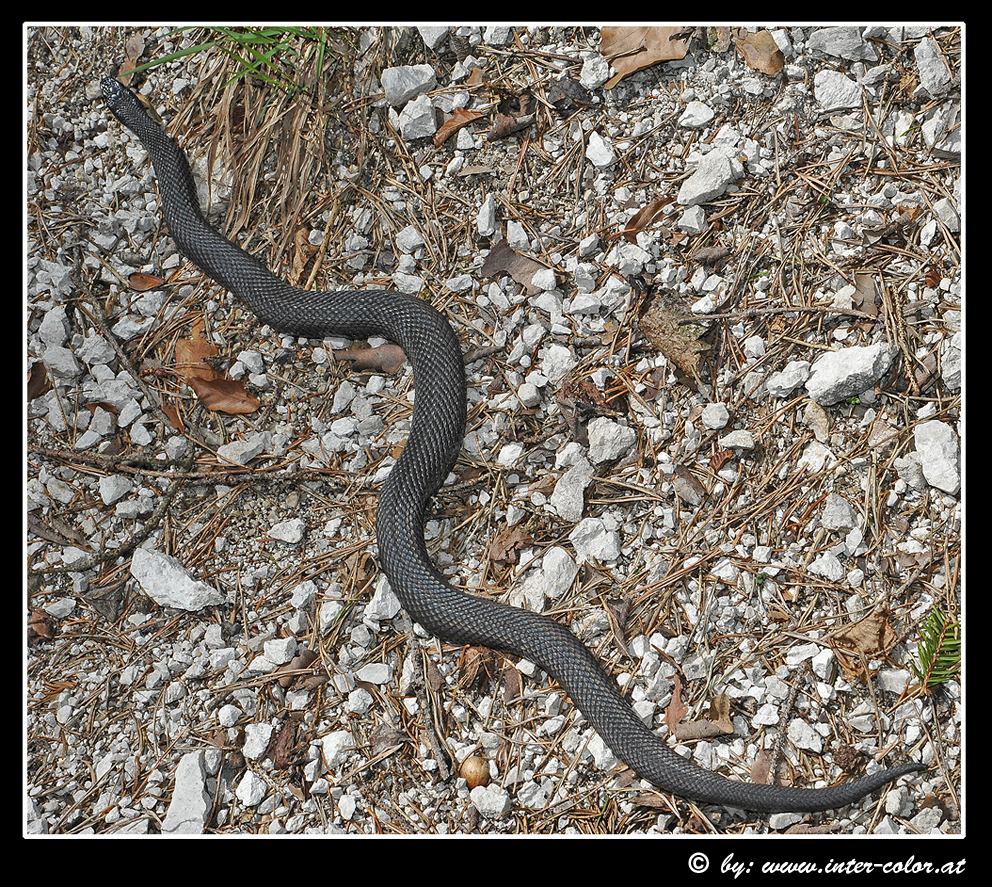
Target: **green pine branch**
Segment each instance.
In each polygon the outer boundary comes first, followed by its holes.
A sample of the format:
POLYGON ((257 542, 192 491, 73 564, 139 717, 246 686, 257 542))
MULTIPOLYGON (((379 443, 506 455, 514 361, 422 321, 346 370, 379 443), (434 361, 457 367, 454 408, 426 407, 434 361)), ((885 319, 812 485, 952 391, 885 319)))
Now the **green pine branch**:
POLYGON ((938 608, 934 608, 921 623, 917 652, 918 664, 911 661, 910 665, 918 680, 922 690, 927 693, 940 684, 956 678, 960 674, 961 660, 961 645, 960 622, 949 617, 938 608))

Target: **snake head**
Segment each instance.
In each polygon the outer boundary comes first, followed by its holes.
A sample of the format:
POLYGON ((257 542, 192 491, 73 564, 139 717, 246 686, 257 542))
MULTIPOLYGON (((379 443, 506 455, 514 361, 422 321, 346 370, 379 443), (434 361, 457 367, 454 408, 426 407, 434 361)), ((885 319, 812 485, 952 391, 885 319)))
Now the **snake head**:
POLYGON ((122 124, 140 136, 136 129, 147 125, 160 126, 162 122, 153 106, 149 102, 121 83, 115 77, 107 75, 100 82, 106 106, 122 124))
POLYGON ((127 89, 113 76, 107 75, 101 79, 101 87, 105 101, 109 104, 118 99, 122 93, 127 89))

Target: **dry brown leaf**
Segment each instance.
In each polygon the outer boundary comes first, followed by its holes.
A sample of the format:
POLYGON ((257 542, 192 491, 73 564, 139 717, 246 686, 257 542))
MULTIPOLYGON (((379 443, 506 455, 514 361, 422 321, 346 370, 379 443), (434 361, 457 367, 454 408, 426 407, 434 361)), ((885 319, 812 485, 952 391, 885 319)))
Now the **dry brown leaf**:
POLYGON ((306 278, 306 267, 315 254, 319 251, 319 247, 314 245, 310 241, 310 231, 306 228, 298 228, 294 237, 294 249, 292 265, 289 274, 291 280, 298 283, 306 278))
POLYGON ((896 643, 898 636, 889 623, 889 614, 883 610, 876 610, 861 620, 835 633, 832 637, 832 646, 846 678, 853 681, 864 682, 868 679, 867 663, 871 660, 877 658, 896 643))
POLYGON ((611 89, 626 76, 660 62, 684 58, 688 49, 688 39, 670 39, 682 29, 675 27, 644 27, 613 26, 602 28, 599 52, 609 60, 616 74, 605 83, 605 88, 611 89))
POLYGON ((682 688, 680 677, 677 673, 673 678, 674 684, 670 701, 665 710, 664 720, 670 731, 674 732, 687 712, 689 708, 683 703, 681 694, 682 688))
POLYGON ((217 372, 208 362, 218 355, 218 350, 204 338, 205 322, 201 316, 194 324, 188 339, 180 339, 175 345, 175 356, 176 370, 180 379, 187 381, 192 377, 209 378, 216 377, 217 372))
POLYGON ((176 430, 182 430, 184 426, 180 412, 173 404, 167 401, 163 400, 161 407, 163 412, 167 417, 172 428, 176 430))
POLYGON ((876 279, 874 274, 865 272, 856 272, 854 276, 855 292, 852 297, 852 307, 870 315, 875 316, 878 310, 878 305, 876 279))
POLYGON ((489 175, 493 174, 493 169, 485 164, 470 164, 465 166, 464 166, 457 172, 457 176, 462 177, 466 177, 472 175, 489 175))
POLYGON ((280 674, 279 683, 283 688, 290 688, 300 675, 292 673, 294 672, 308 668, 319 658, 317 653, 305 648, 295 656, 290 661, 279 666, 273 671, 273 674, 280 674))
POLYGON ((522 690, 522 677, 520 671, 515 667, 508 667, 504 669, 504 685, 503 700, 505 705, 511 705, 521 698, 522 690))
POLYGON ((798 823, 787 828, 783 834, 810 834, 814 835, 819 834, 830 834, 835 830, 836 826, 832 824, 814 825, 807 823, 798 823))
POLYGON ((693 739, 703 739, 721 735, 729 735, 734 733, 734 726, 731 715, 731 699, 725 694, 719 694, 711 698, 709 710, 700 718, 694 721, 678 725, 675 731, 676 738, 682 741, 693 739))
POLYGON ((627 222, 623 230, 618 233, 623 236, 631 243, 636 245, 638 233, 646 229, 656 218, 663 208, 674 201, 675 197, 660 197, 655 199, 632 216, 627 222))
POLYGON ((469 123, 482 117, 482 113, 478 111, 464 108, 455 108, 452 113, 451 117, 444 121, 437 131, 433 139, 433 144, 436 149, 441 146, 450 136, 469 123))
POLYGON ((755 757, 750 770, 750 777, 752 782, 756 784, 767 784, 773 759, 771 753, 766 749, 761 749, 755 757))
POLYGON ((732 460, 734 454, 732 449, 728 448, 715 452, 710 460, 710 465, 711 469, 714 473, 718 473, 728 463, 732 460))
MULTIPOLYGON (((179 378, 193 390, 198 400, 209 410, 234 415, 242 415, 255 412, 261 405, 259 400, 247 392, 244 383, 227 378, 210 364, 219 352, 204 336, 205 322, 202 317, 194 324, 189 338, 177 341, 175 348, 176 371, 179 378)), ((182 426, 177 413, 169 417, 177 427, 182 426)))
POLYGON ((700 719, 677 725, 674 732, 675 737, 678 741, 683 742, 713 738, 725 734, 723 730, 715 723, 704 719, 700 719))
POLYGON ((782 72, 784 65, 784 55, 777 45, 774 39, 769 31, 760 31, 756 33, 745 33, 736 37, 736 43, 738 50, 751 68, 768 75, 772 75, 782 72))
POLYGON ((680 501, 692 507, 698 506, 706 496, 706 491, 704 487, 685 465, 678 464, 674 467, 672 479, 673 488, 680 501))
POLYGON ((51 388, 51 382, 45 366, 40 360, 31 365, 28 373, 27 386, 27 400, 30 401, 48 392, 51 388))
MULTIPOLYGON (((774 761, 774 754, 769 749, 761 749, 756 755, 750 770, 750 778, 753 783, 762 785, 767 784, 771 781, 771 771, 774 761)), ((774 784, 787 785, 791 784, 784 768, 780 768, 774 784)))
POLYGON ((521 549, 531 546, 535 541, 522 525, 518 525, 511 527, 505 527, 498 531, 490 547, 490 558, 499 563, 516 564, 518 560, 517 552, 521 549))
POLYGON ((494 117, 494 122, 492 128, 486 135, 487 141, 503 138, 525 129, 535 121, 537 115, 531 114, 516 116, 497 113, 494 117))
POLYGON ((120 65, 118 71, 118 79, 127 85, 131 76, 132 69, 137 65, 139 60, 145 49, 145 43, 141 34, 135 33, 130 36, 126 41, 124 47, 124 60, 120 65))
POLYGON ((397 373, 402 368, 405 361, 405 355, 402 349, 396 344, 388 342, 374 348, 361 348, 344 351, 334 352, 335 359, 351 361, 353 372, 381 372, 391 375, 397 373))
POLYGON ((657 809, 671 812, 671 800, 665 795, 655 792, 646 792, 631 796, 626 796, 635 806, 650 809, 657 809))
POLYGON ((845 773, 858 775, 863 774, 865 770, 865 754, 849 744, 843 744, 833 754, 834 763, 838 765, 845 773))
POLYGON ((886 650, 897 640, 897 635, 889 624, 888 613, 883 610, 876 610, 864 618, 833 635, 834 642, 848 650, 869 656, 873 656, 886 650))
POLYGON ((726 246, 718 244, 713 246, 700 247, 691 253, 691 258, 696 261, 706 264, 713 264, 730 255, 730 250, 726 246))
POLYGON ((28 623, 28 642, 33 644, 43 640, 50 640, 55 636, 56 630, 56 624, 54 618, 44 610, 38 609, 32 609, 30 615, 28 623))
POLYGON ((128 279, 130 288, 138 292, 143 292, 155 289, 165 284, 165 280, 157 276, 140 272, 135 272, 130 274, 128 279))
POLYGON ((381 723, 376 726, 372 733, 371 742, 373 756, 378 757, 400 748, 409 738, 405 733, 389 724, 381 723))
POLYGON ((700 323, 682 323, 688 320, 699 321, 696 317, 680 306, 673 304, 665 305, 663 299, 655 298, 639 322, 640 329, 654 346, 683 373, 699 383, 701 375, 701 356, 711 348, 702 338, 708 330, 700 323))
POLYGON ((472 646, 464 648, 459 662, 461 674, 459 681, 459 685, 463 690, 473 686, 485 690, 499 673, 499 661, 496 653, 489 648, 478 646, 472 646))
POLYGON ((731 714, 731 700, 729 696, 725 694, 719 694, 711 698, 709 710, 705 713, 705 717, 717 726, 726 734, 732 734, 734 731, 734 727, 731 714))
POLYGON ((186 381, 204 407, 212 411, 235 415, 245 415, 257 411, 261 405, 259 400, 248 392, 242 382, 221 377, 212 379, 193 377, 186 381))
POLYGON ((538 261, 515 250, 504 240, 494 246, 486 258, 481 270, 482 277, 494 277, 504 273, 509 274, 512 279, 526 288, 529 296, 540 290, 533 285, 533 275, 546 267, 538 261))

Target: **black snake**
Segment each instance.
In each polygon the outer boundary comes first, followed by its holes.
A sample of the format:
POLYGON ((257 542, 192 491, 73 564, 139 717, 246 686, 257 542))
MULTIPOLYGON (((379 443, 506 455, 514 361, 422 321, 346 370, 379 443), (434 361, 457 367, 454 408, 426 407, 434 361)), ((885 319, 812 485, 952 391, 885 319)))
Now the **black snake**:
POLYGON ((614 753, 641 776, 663 789, 685 798, 759 811, 817 811, 843 807, 921 765, 910 763, 828 788, 807 789, 736 782, 702 768, 673 751, 642 722, 589 650, 567 628, 542 615, 471 595, 454 588, 431 563, 422 532, 428 503, 446 477, 460 449, 466 418, 466 387, 460 345, 447 319, 421 299, 381 290, 307 291, 280 280, 260 261, 216 232, 202 216, 190 167, 180 148, 147 113, 133 93, 110 76, 101 83, 107 107, 145 145, 157 176, 163 217, 179 250, 201 270, 237 296, 263 322, 281 332, 306 338, 383 336, 401 346, 415 373, 416 395, 410 436, 382 489, 376 523, 379 558, 392 587, 409 614, 436 637, 455 644, 480 645, 516 654, 538 664, 560 684, 614 753))

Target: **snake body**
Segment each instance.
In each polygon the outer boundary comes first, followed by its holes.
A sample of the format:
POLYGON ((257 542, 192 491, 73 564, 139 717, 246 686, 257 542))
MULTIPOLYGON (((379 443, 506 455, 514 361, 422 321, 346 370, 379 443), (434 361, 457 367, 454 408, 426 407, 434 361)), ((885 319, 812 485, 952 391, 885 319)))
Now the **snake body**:
POLYGON ((421 299, 381 290, 310 291, 295 287, 275 276, 264 264, 221 235, 203 218, 188 161, 176 142, 149 116, 132 92, 110 76, 101 82, 107 108, 144 144, 154 168, 161 197, 161 212, 178 249, 202 271, 233 293, 263 322, 284 333, 311 338, 383 336, 401 346, 413 369, 416 395, 409 438, 383 486, 377 512, 376 529, 380 563, 402 605, 417 622, 440 639, 456 644, 485 646, 518 655, 538 664, 559 683, 614 753, 642 777, 664 790, 689 799, 763 812, 828 810, 848 805, 903 774, 919 769, 921 765, 910 763, 830 787, 809 789, 737 782, 708 771, 675 752, 643 723, 589 650, 568 629, 548 617, 463 592, 453 587, 431 563, 422 532, 429 502, 449 472, 460 449, 466 420, 466 389, 463 363, 456 335, 445 317, 421 299))

